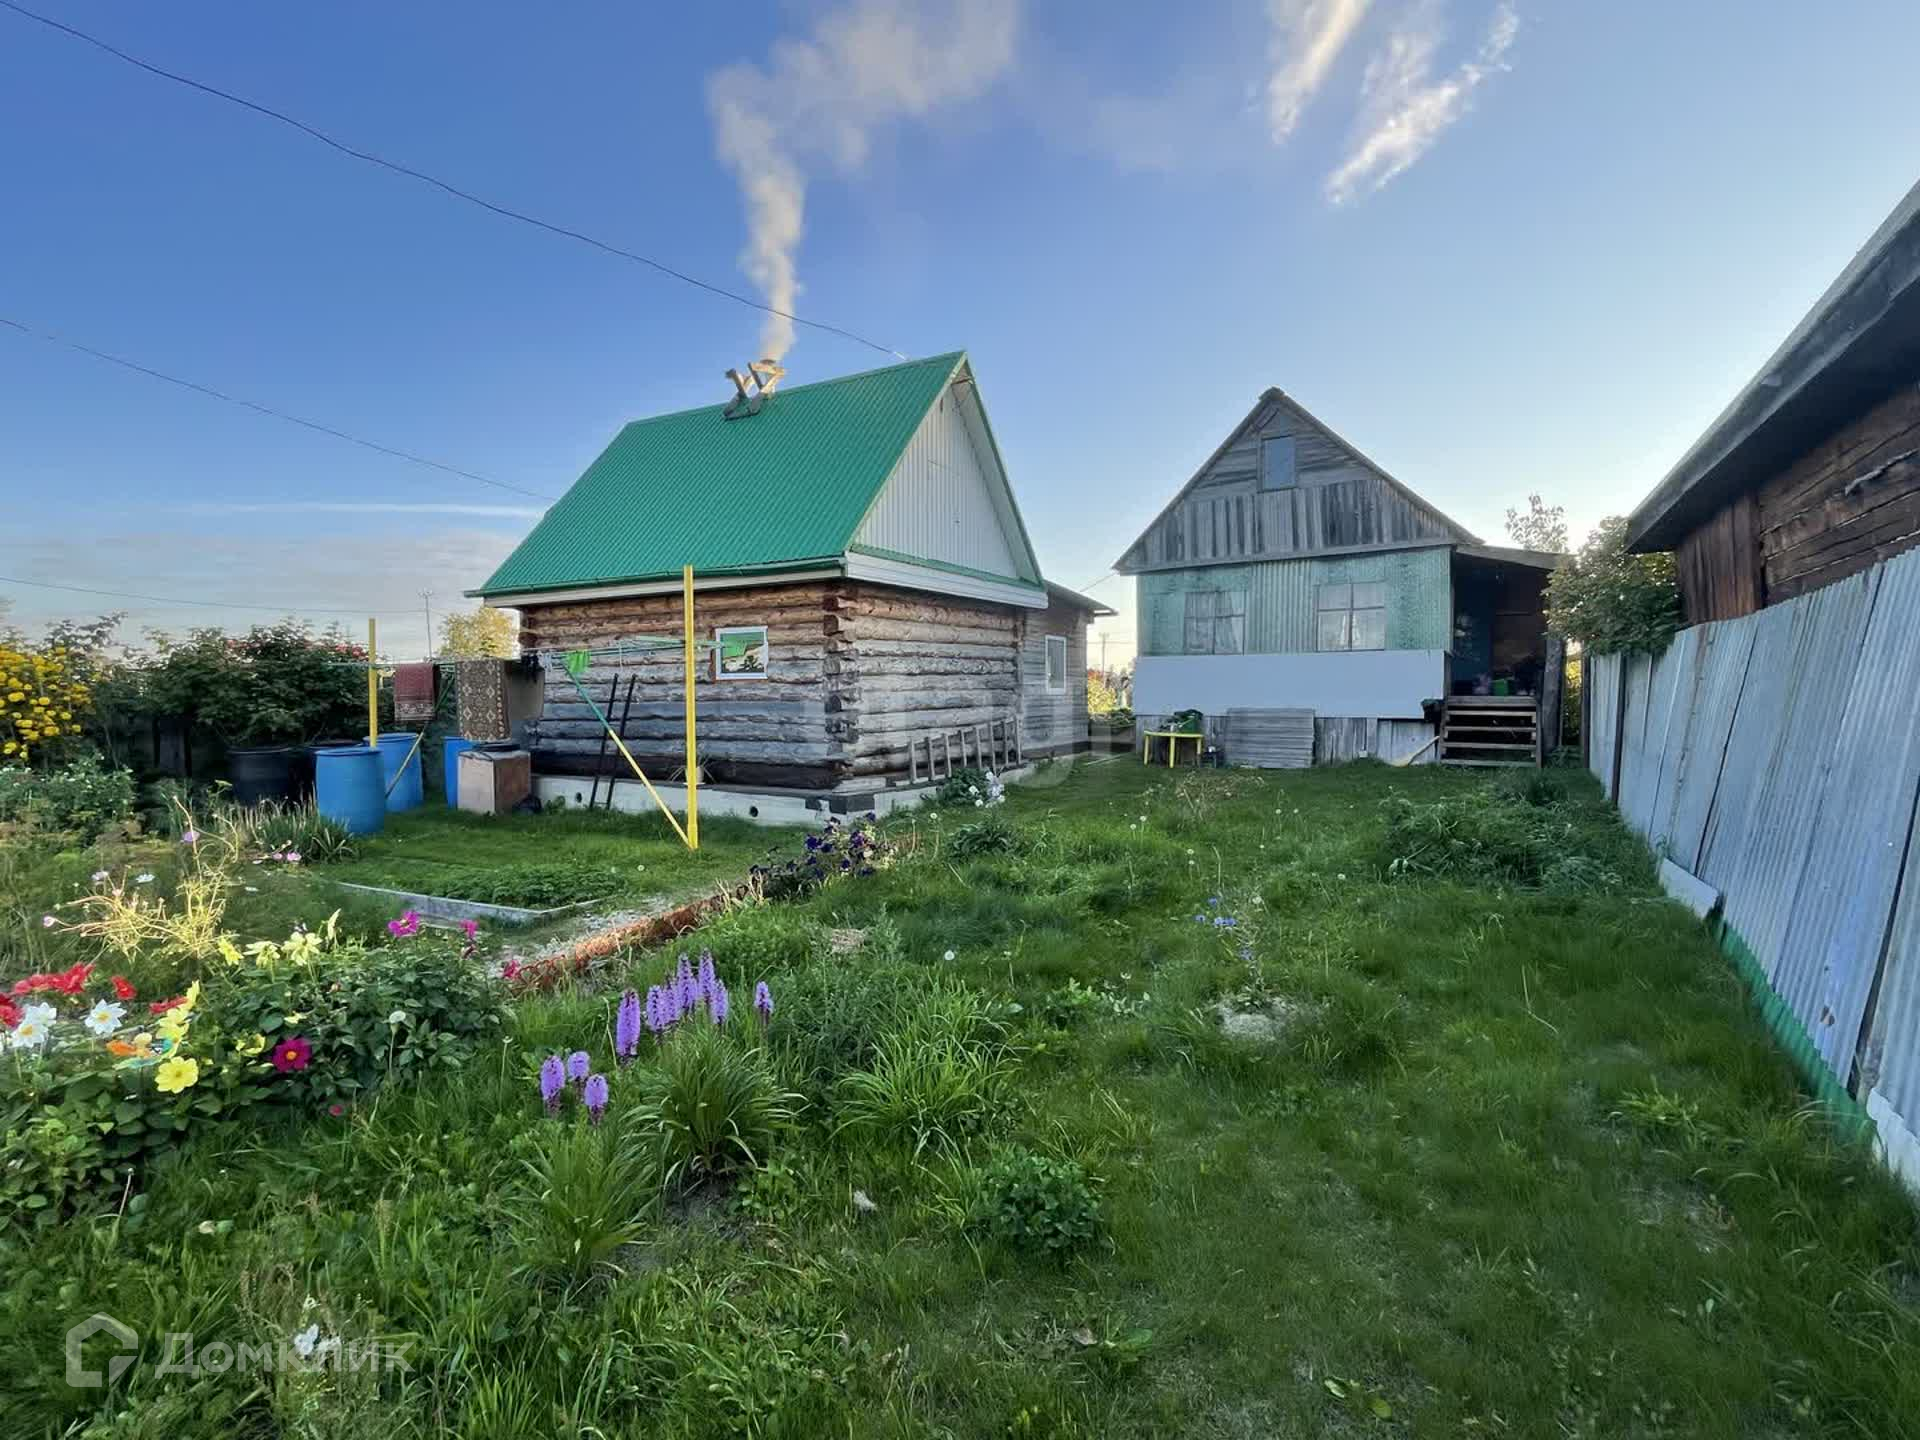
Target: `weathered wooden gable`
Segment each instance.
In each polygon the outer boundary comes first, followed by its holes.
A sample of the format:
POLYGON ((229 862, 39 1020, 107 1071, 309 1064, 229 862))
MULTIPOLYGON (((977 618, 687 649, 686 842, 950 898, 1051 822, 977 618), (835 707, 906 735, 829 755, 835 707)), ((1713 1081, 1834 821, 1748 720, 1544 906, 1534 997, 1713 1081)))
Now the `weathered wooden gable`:
POLYGON ((1279 391, 1270 391, 1116 566, 1125 573, 1216 563, 1474 541, 1474 537, 1390 477, 1279 391), (1261 472, 1263 441, 1292 440, 1292 483, 1264 489, 1261 472))

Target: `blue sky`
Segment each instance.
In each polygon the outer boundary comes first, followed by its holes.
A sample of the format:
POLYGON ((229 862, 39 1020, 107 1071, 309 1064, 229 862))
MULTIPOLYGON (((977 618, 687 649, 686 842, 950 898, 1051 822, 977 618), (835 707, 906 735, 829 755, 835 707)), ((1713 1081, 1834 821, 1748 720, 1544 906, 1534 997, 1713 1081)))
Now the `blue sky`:
MULTIPOLYGON (((146 4, 21 0, 160 64, 275 105, 357 144, 743 291, 782 280, 748 251, 756 234, 797 279, 796 308, 914 355, 969 348, 1043 564, 1064 584, 1094 582, 1269 384, 1280 385, 1423 495, 1489 539, 1531 489, 1566 505, 1577 533, 1642 496, 1745 381, 1916 178, 1920 115, 1910 104, 1920 8, 1898 3, 1779 8, 1722 3, 1244 0, 1181 7, 896 0, 758 7, 146 4), (774 199, 751 226, 741 182, 774 199), (781 236, 796 196, 805 204, 797 244, 781 236)), ((722 370, 757 351, 763 316, 629 264, 483 214, 0 11, 0 315, 523 488, 557 496, 628 418, 723 398, 722 370)), ((540 502, 370 453, 0 330, 0 575, 216 601, 200 609, 0 586, 23 624, 125 604, 132 628, 270 619, 277 609, 377 612, 397 654, 421 650, 420 589, 443 611, 513 546, 540 502)), ((785 359, 796 382, 871 367, 882 356, 804 328, 785 359)), ((1132 653, 1126 617, 1108 627, 1110 660, 1132 653)), ((1107 579, 1095 593, 1128 609, 1129 583, 1107 579)))

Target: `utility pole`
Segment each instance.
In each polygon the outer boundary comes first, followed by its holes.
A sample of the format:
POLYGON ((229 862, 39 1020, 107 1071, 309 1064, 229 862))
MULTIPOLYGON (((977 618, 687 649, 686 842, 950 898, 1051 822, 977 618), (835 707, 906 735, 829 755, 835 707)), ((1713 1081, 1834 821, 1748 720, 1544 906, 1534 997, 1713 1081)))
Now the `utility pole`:
POLYGON ((431 607, 430 602, 434 592, 430 590, 424 590, 419 592, 423 602, 427 627, 426 654, 428 659, 434 658, 435 652, 435 643, 431 607))

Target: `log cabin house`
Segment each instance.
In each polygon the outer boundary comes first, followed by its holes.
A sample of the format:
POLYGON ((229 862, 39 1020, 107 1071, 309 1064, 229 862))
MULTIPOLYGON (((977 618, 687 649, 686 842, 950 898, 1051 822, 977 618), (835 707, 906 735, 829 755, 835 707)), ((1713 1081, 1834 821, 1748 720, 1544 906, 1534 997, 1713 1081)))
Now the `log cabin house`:
POLYGON ((776 390, 777 372, 759 366, 731 402, 630 422, 477 592, 487 603, 520 611, 523 654, 546 660, 544 709, 528 733, 542 796, 586 794, 590 776, 625 773, 592 711, 554 657, 577 649, 596 652, 580 684, 614 719, 635 757, 655 782, 684 776, 683 659, 677 644, 646 648, 648 639, 682 634, 681 566, 695 567, 694 632, 712 651, 696 687, 703 810, 792 819, 797 808, 855 812, 967 762, 1001 769, 1087 748, 1086 634, 1091 617, 1111 610, 1043 579, 967 356, 960 352, 776 390))
POLYGON ((1144 727, 1180 710, 1199 709, 1229 764, 1286 765, 1367 757, 1476 764, 1539 763, 1542 733, 1556 730, 1562 648, 1546 634, 1544 581, 1563 556, 1487 545, 1388 474, 1279 389, 1269 389, 1115 565, 1137 579, 1135 705, 1144 727))

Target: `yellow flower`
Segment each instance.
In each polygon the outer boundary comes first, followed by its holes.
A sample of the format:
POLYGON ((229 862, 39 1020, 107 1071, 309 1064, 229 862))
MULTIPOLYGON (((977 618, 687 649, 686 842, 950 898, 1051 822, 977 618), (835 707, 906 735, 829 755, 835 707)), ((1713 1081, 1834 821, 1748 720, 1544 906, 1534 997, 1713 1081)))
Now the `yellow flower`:
POLYGON ((227 963, 236 965, 242 962, 244 957, 241 952, 233 943, 231 939, 222 935, 216 942, 218 953, 227 963))
POLYGON ((288 1025, 293 1025, 297 1024, 306 1018, 306 1012, 290 1012, 283 1017, 284 1023, 288 1025))
POLYGON ((7 697, 10 703, 17 703, 21 702, 26 698, 23 692, 15 690, 9 693, 7 697))
POLYGON ((184 1006, 167 1012, 156 1022, 155 1029, 162 1038, 173 1043, 176 1047, 185 1039, 191 1019, 185 1012, 184 1006))
POLYGON ((244 1058, 249 1058, 259 1055, 266 1047, 267 1041, 264 1034, 256 1032, 250 1039, 236 1046, 236 1052, 244 1058))
POLYGON ((194 1085, 199 1075, 197 1060, 174 1058, 163 1062, 156 1070, 156 1086, 162 1093, 178 1093, 194 1085))
POLYGON ((318 956, 321 947, 318 937, 309 932, 296 931, 289 937, 284 947, 288 958, 296 964, 310 963, 318 956))

